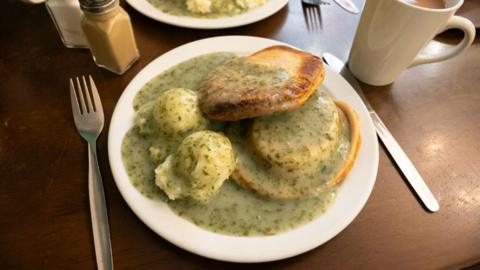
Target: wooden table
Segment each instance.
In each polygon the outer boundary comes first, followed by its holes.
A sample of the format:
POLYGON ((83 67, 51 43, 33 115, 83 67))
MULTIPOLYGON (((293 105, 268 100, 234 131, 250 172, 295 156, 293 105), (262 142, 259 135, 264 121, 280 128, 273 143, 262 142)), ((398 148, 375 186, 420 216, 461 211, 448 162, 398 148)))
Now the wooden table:
MULTIPOLYGON (((109 120, 115 105, 125 86, 144 66, 161 54, 184 43, 211 36, 226 35, 251 35, 273 38, 312 51, 327 50, 345 59, 348 53, 359 16, 349 14, 334 4, 322 7, 322 26, 307 30, 300 1, 295 0, 275 15, 263 21, 240 28, 212 31, 183 29, 166 25, 147 18, 125 5, 132 18, 141 55, 140 61, 121 77, 95 66, 88 51, 64 48, 44 7, 27 5, 15 0, 3 0, 0 4, 3 14, 0 21, 0 269, 95 269, 87 191, 87 147, 73 126, 66 79, 81 74, 92 74, 100 91, 106 115, 105 129, 98 143, 100 163, 107 197, 115 269, 211 269, 242 268, 246 265, 224 263, 196 256, 176 247, 149 230, 132 212, 121 197, 110 172, 107 153, 107 135, 109 120)), ((456 269, 480 262, 480 43, 478 38, 467 52, 449 61, 421 66, 405 71, 393 85, 382 87, 363 86, 369 100, 413 161, 440 202, 441 210, 431 215, 421 207, 382 147, 377 182, 368 202, 358 217, 341 233, 326 244, 300 256, 273 263, 250 265, 246 268, 313 269, 456 269)), ((440 38, 455 44, 462 36, 453 31, 440 38)))

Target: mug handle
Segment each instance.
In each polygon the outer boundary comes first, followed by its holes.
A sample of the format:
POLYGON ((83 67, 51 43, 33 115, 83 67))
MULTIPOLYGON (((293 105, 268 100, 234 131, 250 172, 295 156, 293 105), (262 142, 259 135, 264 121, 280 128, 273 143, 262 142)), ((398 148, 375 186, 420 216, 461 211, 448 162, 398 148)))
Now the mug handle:
POLYGON ((475 27, 471 21, 465 18, 458 16, 452 16, 447 23, 446 27, 444 28, 442 32, 449 29, 454 29, 454 28, 462 30, 464 34, 463 40, 458 44, 452 48, 445 49, 444 51, 436 55, 424 55, 420 54, 416 56, 409 68, 417 65, 429 63, 442 61, 453 57, 457 55, 463 51, 471 45, 475 37, 475 27))

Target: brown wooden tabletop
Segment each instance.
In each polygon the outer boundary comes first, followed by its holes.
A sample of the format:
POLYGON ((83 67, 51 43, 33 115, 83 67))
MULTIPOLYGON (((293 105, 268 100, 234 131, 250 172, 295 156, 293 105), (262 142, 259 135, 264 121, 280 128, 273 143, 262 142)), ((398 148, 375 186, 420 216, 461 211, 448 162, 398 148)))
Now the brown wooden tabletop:
MULTIPOLYGON (((106 116, 105 128, 98 142, 99 159, 107 198, 115 269, 212 269, 241 268, 247 265, 223 263, 197 256, 174 246, 147 228, 133 213, 122 198, 114 182, 109 166, 107 152, 107 135, 109 120, 117 100, 128 83, 150 61, 169 50, 187 42, 218 35, 250 35, 272 38, 312 51, 326 50, 346 59, 359 17, 346 12, 333 4, 321 8, 322 24, 312 29, 307 29, 300 0, 294 0, 272 17, 245 27, 223 30, 191 30, 166 25, 143 16, 128 6, 124 5, 132 19, 142 59, 124 75, 118 76, 95 66, 87 50, 68 49, 63 46, 43 5, 27 5, 15 0, 2 0, 0 6, 3 14, 0 18, 0 269, 95 269, 95 262, 87 190, 87 148, 74 127, 70 107, 67 79, 78 74, 92 74, 99 88, 106 116)), ((376 184, 368 202, 357 218, 340 234, 325 244, 305 254, 277 262, 251 265, 247 268, 273 269, 456 269, 477 263, 480 258, 480 43, 478 37, 468 52, 445 62, 425 65, 406 70, 393 85, 382 87, 362 86, 369 100, 412 160, 439 201, 441 207, 439 213, 431 214, 423 209, 384 150, 380 148, 380 162, 376 184)), ((439 38, 450 43, 455 43, 462 38, 461 33, 449 32, 439 38)))

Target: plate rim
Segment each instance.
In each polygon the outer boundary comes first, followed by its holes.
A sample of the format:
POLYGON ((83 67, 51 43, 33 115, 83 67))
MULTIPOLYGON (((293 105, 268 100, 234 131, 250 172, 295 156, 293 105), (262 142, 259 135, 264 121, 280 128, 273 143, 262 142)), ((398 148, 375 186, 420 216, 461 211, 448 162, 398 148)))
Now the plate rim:
POLYGON ((140 13, 154 20, 175 26, 193 29, 223 29, 237 27, 246 25, 260 21, 269 17, 276 13, 288 4, 288 0, 269 0, 264 5, 260 6, 241 14, 229 17, 213 18, 197 18, 185 16, 177 16, 166 13, 154 7, 146 0, 125 0, 128 4, 140 13), (152 9, 147 9, 143 8, 143 5, 150 5, 152 9))
MULTIPOLYGON (((108 135, 108 152, 110 165, 115 183, 125 201, 140 220, 157 234, 173 244, 181 248, 201 256, 223 261, 247 263, 274 261, 295 256, 315 248, 327 242, 346 228, 360 212, 366 203, 373 189, 378 171, 379 153, 379 145, 372 121, 369 117, 362 126, 362 140, 361 153, 366 134, 363 129, 367 130, 368 136, 374 136, 373 145, 372 167, 370 171, 370 179, 358 200, 357 204, 353 205, 349 215, 336 215, 342 222, 331 234, 318 240, 296 239, 303 243, 293 249, 283 249, 276 247, 272 247, 272 251, 267 254, 261 254, 257 252, 254 256, 245 256, 245 252, 222 254, 226 250, 214 250, 216 248, 192 246, 191 240, 179 239, 167 233, 156 225, 138 209, 139 205, 133 202, 134 199, 142 198, 148 200, 152 207, 172 212, 166 204, 148 199, 139 192, 130 193, 126 192, 132 188, 136 191, 127 176, 126 180, 131 187, 127 188, 122 186, 120 171, 126 171, 121 158, 121 142, 125 133, 119 135, 114 133, 120 121, 126 121, 118 118, 120 106, 134 96, 146 82, 168 68, 185 60, 175 60, 173 64, 153 73, 150 77, 146 76, 161 59, 167 59, 190 49, 207 44, 219 44, 223 42, 242 42, 259 43, 272 45, 279 44, 292 46, 285 43, 270 39, 248 36, 220 36, 195 41, 175 48, 154 59, 137 74, 129 83, 118 100, 112 115, 108 135), (136 84, 140 84, 136 90, 136 84), (119 139, 120 145, 117 147, 119 139)), ((240 246, 258 241, 268 243, 273 238, 281 239, 272 241, 284 241, 293 235, 301 234, 301 230, 309 224, 321 219, 338 202, 338 197, 326 212, 308 223, 289 231, 272 236, 246 237, 240 237, 218 234, 201 229, 190 223, 204 234, 217 240, 225 238, 239 242, 240 246)), ((326 78, 330 77, 329 80, 334 80, 349 87, 349 91, 361 101, 359 97, 350 85, 339 75, 331 71, 326 65, 326 78)), ((125 109, 134 112, 130 101, 125 109)), ((367 108, 363 104, 362 111, 367 112, 367 108)), ((203 52, 189 57, 190 58, 203 54, 203 52)), ((340 186, 339 194, 345 183, 340 186)), ((359 162, 357 158, 354 169, 359 162)), ((128 129, 133 125, 129 124, 128 129)))

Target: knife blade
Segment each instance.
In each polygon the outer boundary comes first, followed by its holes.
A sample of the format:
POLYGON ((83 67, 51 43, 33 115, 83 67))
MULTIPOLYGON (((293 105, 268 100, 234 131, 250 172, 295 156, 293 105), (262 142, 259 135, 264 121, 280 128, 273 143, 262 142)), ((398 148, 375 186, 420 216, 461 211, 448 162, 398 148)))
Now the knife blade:
POLYGON ((375 127, 378 136, 382 141, 388 151, 415 192, 428 210, 435 212, 439 210, 439 204, 421 176, 411 161, 390 132, 368 101, 365 96, 358 82, 345 64, 335 56, 329 53, 325 53, 322 55, 324 60, 331 69, 342 76, 347 80, 363 101, 367 109, 375 127))
POLYGON ((352 13, 354 14, 358 14, 359 12, 359 10, 354 3, 350 0, 334 0, 338 5, 347 11, 352 13))

